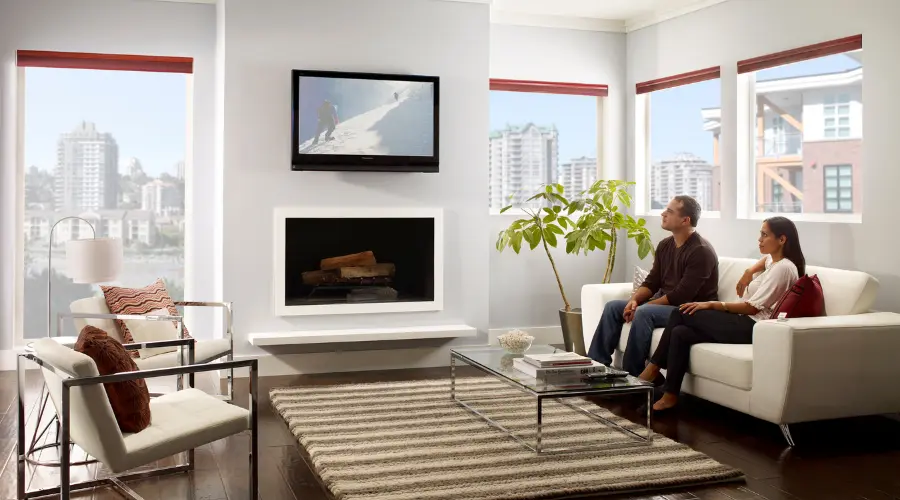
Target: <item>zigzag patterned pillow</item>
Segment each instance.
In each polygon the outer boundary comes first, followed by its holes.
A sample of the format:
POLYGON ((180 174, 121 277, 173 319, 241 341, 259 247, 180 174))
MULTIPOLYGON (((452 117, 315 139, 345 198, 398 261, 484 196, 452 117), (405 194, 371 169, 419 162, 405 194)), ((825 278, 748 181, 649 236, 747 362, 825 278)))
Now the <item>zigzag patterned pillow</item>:
MULTIPOLYGON (((167 291, 163 279, 157 279, 154 283, 146 287, 137 289, 108 286, 100 286, 111 314, 135 314, 144 315, 158 309, 165 308, 173 316, 180 315, 167 291)), ((115 320, 117 327, 125 343, 135 343, 132 335, 124 321, 115 320)), ((138 350, 129 351, 132 357, 139 357, 138 350)), ((187 327, 185 325, 185 336, 190 337, 187 327)))

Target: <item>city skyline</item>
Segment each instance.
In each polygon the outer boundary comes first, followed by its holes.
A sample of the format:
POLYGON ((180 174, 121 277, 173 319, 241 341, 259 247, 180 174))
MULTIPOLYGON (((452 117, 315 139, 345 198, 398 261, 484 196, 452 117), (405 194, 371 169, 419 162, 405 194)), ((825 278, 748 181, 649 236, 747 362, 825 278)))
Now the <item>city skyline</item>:
POLYGON ((26 73, 25 114, 25 144, 24 159, 26 168, 35 166, 42 170, 52 172, 56 166, 57 141, 60 135, 71 131, 84 122, 94 123, 98 131, 114 135, 119 146, 119 170, 129 158, 138 158, 148 176, 158 176, 164 173, 175 176, 178 162, 185 161, 187 121, 187 75, 172 73, 87 70, 46 68, 27 68, 26 73))

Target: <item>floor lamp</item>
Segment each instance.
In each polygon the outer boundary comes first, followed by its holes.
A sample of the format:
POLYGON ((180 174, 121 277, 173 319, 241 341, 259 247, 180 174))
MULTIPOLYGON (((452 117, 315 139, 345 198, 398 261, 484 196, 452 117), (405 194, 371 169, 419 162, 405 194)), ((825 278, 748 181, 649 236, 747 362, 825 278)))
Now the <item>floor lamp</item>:
MULTIPOLYGON (((91 239, 71 239, 66 242, 66 253, 67 273, 74 283, 101 283, 116 280, 122 267, 123 255, 122 239, 96 238, 95 228, 88 220, 75 216, 69 216, 60 219, 50 228, 49 238, 47 292, 47 336, 53 338, 51 329, 52 319, 52 270, 53 233, 58 224, 66 220, 77 220, 85 222, 91 229, 92 235, 91 239)), ((39 399, 40 403, 36 425, 25 459, 33 465, 60 467, 59 460, 39 460, 33 457, 43 449, 60 447, 57 415, 53 414, 44 428, 39 432, 48 405, 49 395, 43 385, 39 399), (47 444, 37 445, 53 425, 57 426, 57 438, 47 444)), ((73 461, 71 465, 87 465, 97 461, 86 456, 83 461, 73 461)), ((65 343, 59 336, 57 331, 57 341, 65 343)))
POLYGON ((47 336, 52 337, 51 326, 52 322, 52 282, 53 272, 52 268, 53 232, 57 225, 66 220, 77 220, 82 221, 90 227, 92 234, 90 239, 71 239, 66 242, 66 253, 67 273, 75 283, 88 283, 92 284, 113 281, 117 278, 122 267, 123 255, 122 239, 112 238, 97 238, 94 226, 86 219, 75 216, 60 218, 51 228, 49 234, 47 300, 47 336))

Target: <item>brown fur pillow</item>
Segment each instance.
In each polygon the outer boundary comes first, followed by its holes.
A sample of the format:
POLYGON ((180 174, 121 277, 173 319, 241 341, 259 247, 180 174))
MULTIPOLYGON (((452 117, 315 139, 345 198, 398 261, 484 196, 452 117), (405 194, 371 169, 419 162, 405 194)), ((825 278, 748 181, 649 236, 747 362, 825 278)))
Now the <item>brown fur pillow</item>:
MULTIPOLYGON (((124 432, 139 432, 151 424, 150 403, 150 394, 144 379, 104 384, 107 395, 120 428, 124 432)), ((121 344, 101 329, 88 325, 83 328, 78 338, 74 349, 92 358, 96 364, 100 375, 106 375, 139 370, 133 359, 121 344)))

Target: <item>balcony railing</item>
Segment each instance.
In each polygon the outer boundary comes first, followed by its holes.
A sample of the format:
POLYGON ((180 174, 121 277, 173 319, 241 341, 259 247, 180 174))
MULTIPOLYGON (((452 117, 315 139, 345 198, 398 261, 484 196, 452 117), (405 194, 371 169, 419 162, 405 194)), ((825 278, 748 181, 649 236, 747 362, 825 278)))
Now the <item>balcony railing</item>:
POLYGON ((778 157, 785 156, 802 155, 803 138, 802 133, 796 132, 790 132, 761 137, 756 137, 756 152, 762 151, 762 157, 778 157))
POLYGON ((803 205, 802 201, 797 201, 795 202, 771 202, 762 204, 757 206, 757 212, 762 213, 803 213, 803 205))

